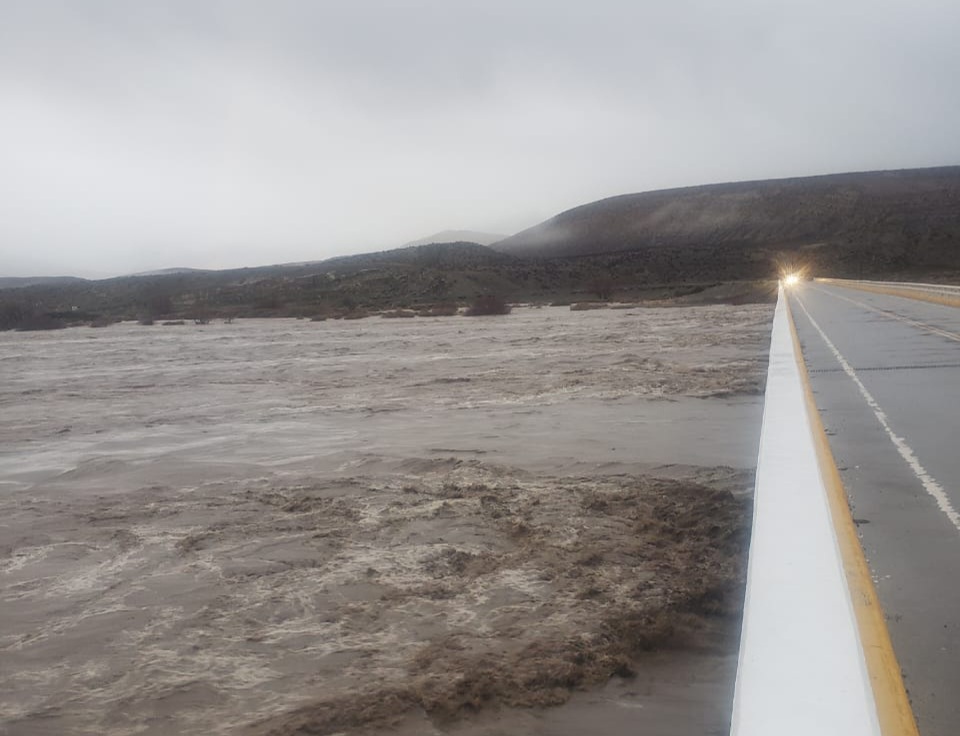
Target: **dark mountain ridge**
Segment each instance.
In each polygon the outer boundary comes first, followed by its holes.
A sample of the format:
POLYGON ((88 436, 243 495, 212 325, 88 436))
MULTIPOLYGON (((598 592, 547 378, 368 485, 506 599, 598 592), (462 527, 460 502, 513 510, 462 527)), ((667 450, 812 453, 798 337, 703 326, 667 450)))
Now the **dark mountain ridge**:
POLYGON ((730 266, 750 266, 745 276, 758 276, 755 266, 768 267, 771 259, 796 257, 841 276, 915 269, 960 268, 960 166, 937 168, 837 174, 811 177, 718 184, 622 195, 579 206, 491 246, 509 254, 546 258, 577 257, 628 251, 652 255, 656 249, 676 249, 678 276, 716 267, 727 277, 733 276, 730 266))

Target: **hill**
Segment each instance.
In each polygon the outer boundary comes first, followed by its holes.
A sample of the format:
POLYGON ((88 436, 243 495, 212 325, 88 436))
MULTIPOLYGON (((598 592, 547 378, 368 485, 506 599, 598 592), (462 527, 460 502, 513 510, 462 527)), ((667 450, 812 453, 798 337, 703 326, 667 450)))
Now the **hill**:
POLYGON ((511 301, 562 302, 595 298, 654 299, 702 294, 707 301, 768 300, 769 289, 746 285, 718 291, 716 279, 700 284, 653 284, 647 277, 647 264, 614 254, 585 258, 530 259, 506 254, 478 244, 461 242, 428 245, 329 259, 325 261, 217 271, 186 271, 148 276, 130 276, 57 285, 40 285, 0 291, 0 330, 35 325, 39 328, 82 323, 105 324, 116 319, 164 320, 286 316, 342 316, 398 308, 447 313, 453 305, 466 306, 482 295, 495 295, 511 301))
POLYGON ((453 303, 466 304, 479 295, 494 293, 517 299, 532 293, 546 294, 558 281, 555 275, 544 276, 544 267, 527 267, 524 260, 474 243, 446 243, 334 258, 325 261, 214 271, 188 270, 89 281, 77 280, 64 283, 40 283, 13 289, 0 289, 0 329, 9 329, 43 316, 42 324, 67 324, 115 319, 206 319, 210 317, 305 316, 330 315, 394 308, 428 307, 453 303))
POLYGON ((12 289, 40 285, 60 285, 81 283, 87 280, 77 277, 66 276, 52 277, 41 277, 0 277, 0 289, 12 289))
POLYGON ((960 269, 960 166, 925 169, 858 173, 710 185, 623 195, 576 207, 491 246, 512 255, 542 258, 579 257, 618 253, 647 260, 655 278, 680 280, 711 275, 721 278, 752 278, 770 274, 773 262, 785 260, 808 264, 817 270, 839 276, 883 275, 960 269))

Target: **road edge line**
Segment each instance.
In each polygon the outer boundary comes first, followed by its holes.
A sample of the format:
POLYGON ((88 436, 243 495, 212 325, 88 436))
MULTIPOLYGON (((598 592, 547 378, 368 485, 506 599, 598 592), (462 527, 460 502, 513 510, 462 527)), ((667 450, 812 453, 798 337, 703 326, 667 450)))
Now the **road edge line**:
POLYGON ((803 388, 811 433, 813 437, 821 476, 827 495, 833 524, 856 620, 881 732, 885 736, 920 736, 902 677, 902 672, 894 651, 885 619, 849 507, 846 493, 813 393, 788 297, 786 301, 786 311, 803 388))

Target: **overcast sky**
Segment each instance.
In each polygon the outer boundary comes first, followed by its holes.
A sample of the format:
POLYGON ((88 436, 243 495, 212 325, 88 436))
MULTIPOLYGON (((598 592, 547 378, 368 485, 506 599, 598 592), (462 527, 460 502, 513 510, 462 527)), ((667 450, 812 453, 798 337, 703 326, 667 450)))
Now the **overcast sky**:
POLYGON ((445 228, 512 233, 570 207, 614 194, 721 181, 960 163, 960 4, 954 0, 801 0, 589 0, 476 0, 301 0, 0 0, 0 275, 110 275, 172 266, 221 267, 319 259, 332 255, 389 248, 445 228))

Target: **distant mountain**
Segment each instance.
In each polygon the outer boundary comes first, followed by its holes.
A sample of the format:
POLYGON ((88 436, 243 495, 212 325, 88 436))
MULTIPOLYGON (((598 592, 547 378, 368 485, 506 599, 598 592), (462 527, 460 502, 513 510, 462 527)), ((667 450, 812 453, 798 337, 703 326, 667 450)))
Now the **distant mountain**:
POLYGON ((441 243, 448 243, 461 242, 476 243, 482 245, 489 245, 495 242, 503 240, 505 236, 501 234, 495 234, 483 232, 466 230, 445 230, 423 238, 406 243, 402 247, 408 247, 441 243))
POLYGON ((86 280, 78 277, 64 276, 60 277, 0 277, 0 289, 18 288, 39 285, 65 285, 65 284, 86 282, 86 280))
POLYGON ((129 274, 129 276, 138 277, 159 276, 210 272, 209 270, 183 267, 172 267, 170 268, 166 268, 129 274))
POLYGON ((492 245, 502 252, 530 257, 580 257, 600 254, 629 253, 665 266, 664 276, 687 277, 711 274, 724 278, 759 275, 759 269, 770 270, 772 260, 785 257, 808 262, 835 275, 879 274, 943 268, 960 269, 960 166, 938 168, 858 173, 721 184, 622 195, 577 207, 492 245))
POLYGON ((487 267, 493 265, 516 262, 516 258, 473 242, 437 242, 422 245, 406 246, 386 251, 346 256, 335 257, 313 265, 322 266, 323 270, 341 272, 354 272, 360 269, 382 268, 394 266, 461 268, 487 267))

